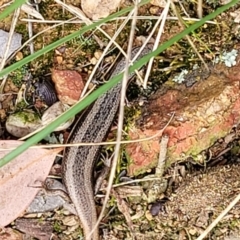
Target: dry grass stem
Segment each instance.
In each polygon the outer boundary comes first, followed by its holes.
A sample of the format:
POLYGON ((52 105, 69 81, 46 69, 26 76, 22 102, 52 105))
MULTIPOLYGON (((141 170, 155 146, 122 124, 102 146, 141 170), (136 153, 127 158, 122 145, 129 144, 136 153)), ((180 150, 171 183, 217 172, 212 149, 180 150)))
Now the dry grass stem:
POLYGON ((126 89, 127 84, 128 80, 128 69, 130 61, 131 54, 133 41, 135 33, 136 19, 137 14, 138 10, 138 3, 136 0, 134 10, 134 17, 132 21, 128 45, 127 55, 126 62, 126 67, 123 78, 122 84, 121 95, 119 113, 118 123, 117 136, 117 142, 115 147, 114 156, 111 169, 110 175, 108 181, 108 185, 106 191, 106 193, 103 204, 102 209, 99 215, 98 220, 95 227, 92 230, 92 234, 94 231, 98 226, 100 222, 104 215, 104 214, 108 201, 112 187, 118 160, 120 149, 121 144, 120 143, 122 137, 122 133, 124 114, 124 108, 126 89))
MULTIPOLYGON (((17 22, 20 12, 20 8, 19 8, 14 11, 14 12, 10 30, 7 45, 6 43, 6 48, 2 60, 1 58, 0 67, 0 72, 3 69, 7 60, 7 58, 9 51, 13 36, 17 22)), ((7 78, 6 76, 2 81, 0 87, 0 94, 2 94, 7 78)))
MULTIPOLYGON (((64 21, 60 20, 43 20, 35 19, 21 18, 21 21, 26 22, 42 23, 51 24, 61 23, 64 21)), ((139 16, 138 15, 137 20, 158 20, 159 18, 159 16, 139 16)), ((183 20, 185 21, 196 22, 201 20, 202 19, 186 17, 182 17, 183 20)), ((72 20, 68 23, 75 24, 81 24, 85 22, 81 20, 80 20, 72 20)), ((170 16, 165 19, 168 20, 178 21, 178 18, 176 17, 170 17, 170 16)), ((124 20, 128 18, 128 16, 126 17, 119 17, 112 19, 115 20, 124 20)), ((206 21, 206 23, 212 24, 216 25, 218 23, 211 21, 206 21)), ((93 21, 91 22, 95 22, 97 21, 93 21)), ((132 17, 129 18, 132 19, 132 17)))
POLYGON ((221 220, 239 201, 240 199, 240 194, 238 194, 234 200, 222 211, 219 215, 207 228, 196 240, 203 240, 210 232, 221 220))
MULTIPOLYGON (((209 69, 206 63, 199 52, 198 51, 196 47, 189 36, 187 34, 185 37, 194 51, 202 62, 207 71, 209 71, 209 69)), ((178 22, 180 27, 183 29, 185 29, 185 26, 182 18, 178 12, 174 3, 172 2, 171 1, 171 6, 174 13, 178 18, 179 20, 178 22)))
MULTIPOLYGON (((171 0, 168 0, 166 5, 160 17, 155 26, 157 27, 160 23, 160 26, 155 42, 153 47, 153 51, 157 49, 161 37, 163 32, 166 20, 167 14, 168 16, 169 8, 171 0), (160 22, 160 20, 161 21, 161 25, 160 22)), ((143 84, 143 88, 147 89, 147 82, 151 71, 154 58, 151 58, 148 63, 146 72, 143 84)), ((154 27, 152 33, 155 31, 154 27)))

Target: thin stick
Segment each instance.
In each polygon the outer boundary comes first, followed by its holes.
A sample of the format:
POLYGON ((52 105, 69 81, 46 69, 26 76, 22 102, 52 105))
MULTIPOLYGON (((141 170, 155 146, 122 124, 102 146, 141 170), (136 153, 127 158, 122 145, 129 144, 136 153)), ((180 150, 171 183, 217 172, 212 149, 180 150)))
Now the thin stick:
POLYGON ((196 240, 201 240, 205 238, 208 234, 221 220, 239 201, 240 199, 240 194, 238 194, 234 200, 223 210, 220 214, 205 230, 196 240))
MULTIPOLYGON (((4 54, 2 60, 1 58, 0 67, 0 72, 3 69, 5 64, 8 57, 9 50, 11 45, 14 32, 18 18, 18 17, 20 13, 20 8, 17 8, 14 13, 12 22, 9 34, 8 40, 4 54)), ((3 92, 4 87, 7 79, 7 77, 5 77, 2 82, 0 86, 0 94, 4 93, 3 92)))
POLYGON ((1 6, 0 5, 0 9, 4 8, 12 4, 13 2, 14 1, 9 1, 11 2, 6 3, 1 6))
MULTIPOLYGON (((21 18, 21 21, 28 21, 36 23, 46 23, 51 24, 62 23, 62 20, 46 20, 35 19, 21 18)), ((158 20, 159 18, 159 16, 137 16, 137 19, 140 20, 158 20)), ((186 17, 182 17, 183 20, 187 21, 196 22, 201 20, 201 19, 186 17)), ((70 23, 75 24, 80 24, 85 22, 82 20, 70 20, 72 21, 66 20, 70 23)), ((170 20, 178 21, 179 20, 177 17, 173 17, 169 16, 165 19, 170 20)), ((124 17, 119 17, 112 19, 115 20, 123 20, 129 17, 124 17)), ((206 23, 212 24, 216 25, 217 23, 213 21, 206 21, 206 23)), ((132 17, 129 18, 132 19, 132 17)), ((95 22, 97 21, 92 21, 95 22)))
MULTIPOLYGON (((199 52, 198 51, 194 44, 189 36, 190 35, 186 35, 185 37, 194 51, 202 62, 207 71, 209 71, 209 69, 206 63, 199 52)), ((182 18, 178 12, 174 3, 172 2, 171 1, 171 6, 174 13, 179 19, 178 23, 180 24, 178 25, 184 29, 186 28, 185 26, 182 18)))
MULTIPOLYGON (((80 146, 103 145, 112 145, 117 143, 117 141, 113 141, 109 142, 104 142, 94 143, 96 142, 88 143, 80 143, 58 144, 40 145, 32 146, 28 148, 31 148, 37 149, 40 148, 50 148, 65 147, 80 146)), ((135 143, 144 141, 148 141, 153 139, 162 135, 166 128, 170 123, 172 120, 174 116, 174 114, 172 114, 172 115, 168 122, 164 127, 162 130, 160 130, 155 134, 149 137, 132 140, 126 140, 120 141, 120 144, 124 144, 135 143)), ((1 148, 0 151, 14 150, 16 148, 9 148, 5 149, 1 148)))
POLYGON ((3 57, 1 61, 0 67, 0 71, 2 70, 4 66, 8 56, 10 47, 11 45, 13 36, 15 29, 19 14, 20 14, 20 8, 19 8, 17 9, 16 9, 14 13, 12 22, 9 34, 8 40, 5 51, 3 57))
POLYGON ((117 143, 115 147, 114 156, 114 158, 112 164, 110 175, 108 181, 108 185, 106 190, 106 194, 104 200, 102 209, 95 226, 89 235, 91 235, 98 226, 100 222, 104 215, 104 214, 108 201, 115 176, 120 149, 121 144, 120 143, 122 136, 123 121, 124 115, 124 108, 126 89, 127 84, 128 80, 128 70, 130 59, 132 49, 132 45, 134 36, 136 21, 137 12, 138 8, 137 2, 135 2, 134 12, 129 39, 126 62, 126 67, 123 78, 122 84, 121 95, 119 115, 118 122, 117 139, 117 143))
MULTIPOLYGON (((161 36, 163 32, 163 28, 164 28, 168 12, 169 12, 170 2, 170 0, 168 0, 166 5, 159 19, 156 24, 158 27, 158 25, 160 22, 161 21, 160 27, 158 33, 153 47, 153 51, 156 50, 160 41, 161 36)), ((149 61, 146 72, 143 84, 143 88, 146 89, 147 87, 147 82, 151 71, 154 58, 151 58, 149 61)))
POLYGON ((154 174, 158 177, 162 177, 164 171, 166 159, 167 151, 167 145, 169 140, 169 136, 167 135, 163 135, 161 140, 160 147, 159 157, 158 164, 156 168, 156 173, 154 174))

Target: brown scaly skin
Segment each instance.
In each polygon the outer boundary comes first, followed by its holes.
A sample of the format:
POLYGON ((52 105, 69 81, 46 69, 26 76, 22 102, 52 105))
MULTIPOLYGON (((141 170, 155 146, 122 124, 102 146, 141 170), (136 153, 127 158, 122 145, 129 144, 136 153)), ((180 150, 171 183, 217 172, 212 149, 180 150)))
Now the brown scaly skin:
MULTIPOLYGON (((98 227, 90 237, 90 233, 97 221, 97 216, 95 206, 93 191, 93 171, 101 146, 80 146, 78 147, 69 147, 65 149, 63 164, 63 179, 71 199, 75 206, 77 213, 82 224, 86 240, 98 240, 99 238, 98 227)), ((106 136, 110 128, 118 109, 121 90, 121 83, 118 83, 117 85, 98 98, 87 113, 83 120, 81 119, 74 128, 70 137, 69 142, 73 143, 90 142, 102 142, 106 136)), ((125 59, 122 59, 116 66, 114 71, 111 77, 112 77, 120 73, 124 70, 126 64, 125 59)), ((138 58, 140 58, 151 51, 151 46, 147 45, 139 56, 138 58)), ((135 48, 132 52, 132 58, 138 53, 139 48, 135 48)), ((134 75, 130 74, 129 79, 134 75)))

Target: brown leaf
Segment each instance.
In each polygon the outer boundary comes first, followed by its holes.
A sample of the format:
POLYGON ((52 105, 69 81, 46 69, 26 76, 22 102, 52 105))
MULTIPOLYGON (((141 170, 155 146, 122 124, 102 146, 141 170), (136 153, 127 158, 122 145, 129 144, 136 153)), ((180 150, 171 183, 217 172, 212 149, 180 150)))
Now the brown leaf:
MULTIPOLYGON (((40 189, 42 184, 45 180, 50 170, 56 155, 56 154, 63 149, 58 148, 53 150, 41 149, 29 149, 20 155, 12 161, 1 168, 0 169, 0 227, 5 226, 12 222, 15 219, 20 216, 32 201, 40 189)), ((15 148, 24 142, 18 141, 0 141, 0 156, 1 158, 5 155, 12 150, 7 150, 9 149, 15 148)))
POLYGON ((1 230, 0 239, 3 240, 23 240, 24 238, 23 239, 23 234, 11 228, 2 228, 1 230))
POLYGON ((37 219, 29 219, 19 218, 21 219, 17 219, 15 225, 16 223, 16 228, 25 233, 40 240, 46 240, 50 239, 53 231, 53 227, 50 221, 40 221, 37 219))

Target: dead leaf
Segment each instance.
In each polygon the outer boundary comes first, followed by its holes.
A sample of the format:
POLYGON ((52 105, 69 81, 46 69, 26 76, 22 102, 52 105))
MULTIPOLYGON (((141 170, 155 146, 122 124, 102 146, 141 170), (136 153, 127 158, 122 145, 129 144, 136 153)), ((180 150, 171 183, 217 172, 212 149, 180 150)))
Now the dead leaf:
POLYGON ((23 240, 24 238, 23 239, 23 234, 19 232, 14 229, 10 228, 2 228, 1 230, 0 239, 3 240, 23 240))
POLYGON ((82 0, 81 3, 81 5, 82 9, 86 15, 90 18, 94 20, 98 20, 99 18, 103 18, 108 16, 108 15, 116 10, 119 6, 121 2, 121 0, 82 0))
MULTIPOLYGON (((14 52, 19 48, 21 47, 22 34, 14 33, 12 37, 12 39, 9 50, 7 56, 7 58, 14 52)), ((9 33, 2 30, 0 30, 0 58, 3 58, 6 48, 9 36, 9 33)))
POLYGON ((36 18, 37 19, 44 20, 43 16, 36 10, 32 6, 27 4, 23 4, 21 7, 21 10, 30 15, 36 18))
POLYGON ((234 21, 235 23, 239 23, 240 21, 240 9, 237 9, 237 10, 230 13, 231 16, 234 17, 234 21))
POLYGON ((53 230, 53 224, 48 221, 39 221, 39 219, 29 219, 19 218, 21 219, 17 219, 15 225, 16 223, 16 228, 25 233, 40 240, 46 240, 51 239, 51 237, 53 230))
MULTIPOLYGON (((45 180, 50 170, 57 153, 63 149, 60 148, 52 150, 42 149, 29 149, 20 155, 12 161, 1 168, 0 169, 0 227, 6 226, 22 214, 23 214, 25 210, 32 201, 37 193, 41 189, 41 185, 45 180)), ((5 155, 10 151, 12 151, 7 149, 15 148, 24 142, 18 141, 0 141, 0 156, 1 158, 5 155)))

